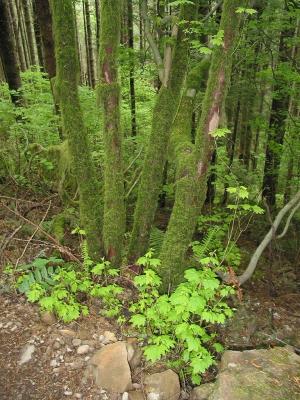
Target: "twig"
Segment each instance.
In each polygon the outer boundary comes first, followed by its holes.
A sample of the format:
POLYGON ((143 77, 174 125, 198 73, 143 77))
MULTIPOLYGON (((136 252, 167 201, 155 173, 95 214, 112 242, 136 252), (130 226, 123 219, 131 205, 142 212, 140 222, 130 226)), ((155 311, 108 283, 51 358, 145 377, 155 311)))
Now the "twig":
POLYGON ((6 240, 4 239, 3 243, 0 248, 0 257, 1 255, 7 246, 9 242, 13 239, 16 234, 23 226, 23 224, 22 224, 16 228, 6 240))
POLYGON ((30 237, 27 241, 27 242, 21 254, 18 258, 15 265, 15 269, 17 268, 20 261, 23 257, 26 252, 27 249, 31 241, 40 228, 46 217, 47 216, 51 206, 51 201, 50 201, 46 211, 44 215, 43 216, 42 220, 40 222, 36 227, 36 228, 30 237))
MULTIPOLYGON (((55 248, 62 254, 64 254, 69 257, 69 259, 78 263, 81 264, 81 261, 66 247, 61 245, 58 241, 39 226, 39 230, 42 233, 53 243, 55 248)), ((35 223, 23 216, 19 213, 9 208, 9 207, 2 203, 3 207, 18 217, 35 227, 39 225, 37 225, 35 223)))
POLYGON ((291 220, 293 216, 300 206, 300 201, 294 208, 291 212, 288 218, 287 219, 286 224, 281 234, 277 236, 277 239, 282 239, 280 238, 284 237, 288 230, 290 223, 291 220))
POLYGON ((208 19, 209 19, 210 16, 222 5, 223 1, 224 0, 220 0, 211 10, 202 20, 202 22, 204 22, 208 19))

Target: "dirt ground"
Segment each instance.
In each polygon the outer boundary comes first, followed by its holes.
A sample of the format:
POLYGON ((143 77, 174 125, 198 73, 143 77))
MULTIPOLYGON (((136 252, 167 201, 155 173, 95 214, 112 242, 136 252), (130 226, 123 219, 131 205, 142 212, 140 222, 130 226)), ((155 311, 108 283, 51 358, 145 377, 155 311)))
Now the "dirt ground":
MULTIPOLYGON (((79 399, 107 400, 106 393, 96 386, 86 371, 92 353, 101 347, 101 336, 106 331, 112 331, 118 339, 122 338, 119 328, 111 321, 102 318, 96 305, 92 307, 90 316, 67 325, 54 321, 50 324, 42 319, 37 306, 27 303, 24 296, 11 292, 5 285, 0 286, 0 400, 58 400, 66 398, 79 399), (89 352, 82 354, 78 354, 74 339, 89 346, 89 352), (21 363, 22 355, 27 351, 32 350, 30 362, 21 363)), ((255 280, 245 287, 242 303, 234 302, 237 309, 234 319, 225 327, 220 327, 219 332, 226 348, 240 350, 290 344, 300 353, 300 299, 299 286, 295 281, 298 275, 299 264, 279 258, 280 265, 284 262, 285 268, 272 265, 272 275, 268 273, 268 265, 255 280)), ((56 242, 40 233, 37 227, 45 215, 47 220, 57 213, 59 206, 54 199, 41 200, 37 198, 28 200, 23 194, 14 198, 1 198, 2 206, 0 210, 0 284, 2 267, 10 263, 14 265, 21 256, 22 263, 31 260, 39 254, 48 254, 57 249, 56 242), (27 221, 34 221, 34 226, 27 221)), ((78 244, 69 239, 67 249, 77 257, 76 250, 78 244)), ((213 379, 213 374, 208 374, 206 380, 213 379)), ((133 382, 139 383, 139 377, 135 376, 133 382)))

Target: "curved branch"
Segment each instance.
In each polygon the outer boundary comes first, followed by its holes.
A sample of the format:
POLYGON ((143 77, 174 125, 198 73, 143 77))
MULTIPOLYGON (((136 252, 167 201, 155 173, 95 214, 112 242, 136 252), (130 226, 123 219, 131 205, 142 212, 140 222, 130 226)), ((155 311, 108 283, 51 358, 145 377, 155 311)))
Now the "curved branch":
POLYGON ((237 278, 240 285, 244 284, 247 280, 251 278, 256 268, 259 259, 264 250, 271 241, 285 215, 292 209, 293 209, 289 217, 285 228, 283 232, 288 228, 291 219, 296 210, 299 206, 300 202, 300 191, 298 191, 294 197, 280 210, 275 219, 270 229, 254 253, 246 269, 242 275, 237 278))
POLYGON ((300 206, 300 201, 294 208, 291 212, 286 222, 286 224, 284 228, 284 229, 281 234, 277 236, 277 239, 282 239, 280 238, 284 237, 288 230, 290 223, 291 220, 293 216, 300 206))

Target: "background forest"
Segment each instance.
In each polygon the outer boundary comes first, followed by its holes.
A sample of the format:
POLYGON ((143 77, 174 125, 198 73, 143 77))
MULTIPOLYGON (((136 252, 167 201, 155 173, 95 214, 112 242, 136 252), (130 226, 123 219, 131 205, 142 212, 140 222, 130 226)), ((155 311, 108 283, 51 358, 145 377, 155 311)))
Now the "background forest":
POLYGON ((0 0, 0 199, 1 203, 0 260, 3 269, 0 292, 15 290, 67 323, 88 314, 90 297, 99 298, 104 316, 116 318, 121 326, 128 324, 148 338, 144 352, 147 360, 153 362, 169 355, 175 369, 185 367, 194 384, 213 363, 222 348, 211 326, 224 323, 232 314, 232 296, 242 297, 241 285, 248 281, 249 293, 260 285, 273 297, 286 290, 292 293, 299 289, 300 245, 300 185, 299 86, 300 4, 298 0, 233 0, 215 1, 191 0, 0 0), (175 361, 170 354, 175 348, 180 357, 175 361))

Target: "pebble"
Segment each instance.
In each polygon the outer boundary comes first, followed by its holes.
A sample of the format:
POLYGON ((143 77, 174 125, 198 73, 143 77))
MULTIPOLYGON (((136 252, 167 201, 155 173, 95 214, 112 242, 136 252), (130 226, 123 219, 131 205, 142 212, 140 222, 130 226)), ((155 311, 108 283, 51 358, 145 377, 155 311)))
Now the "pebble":
POLYGON ((57 350, 58 349, 62 346, 61 345, 59 341, 55 341, 53 345, 53 348, 57 350))
POLYGON ((65 391, 64 394, 66 396, 72 396, 73 392, 71 391, 65 391))
POLYGON ((78 399, 82 399, 82 397, 83 397, 81 393, 75 393, 75 398, 78 399))
POLYGON ((82 342, 81 339, 76 338, 72 340, 72 343, 74 347, 76 347, 80 346, 82 342))
POLYGON ((128 400, 129 397, 128 392, 124 392, 122 395, 122 400, 128 400))
POLYGON ((78 347, 77 350, 77 354, 82 355, 88 353, 90 349, 90 346, 88 345, 82 345, 78 347))
POLYGON ((117 339, 114 333, 109 331, 105 331, 104 334, 104 338, 103 343, 108 344, 106 343, 116 342, 117 340, 117 339))
POLYGON ((50 363, 50 366, 53 367, 57 367, 59 364, 56 359, 52 359, 50 363))

